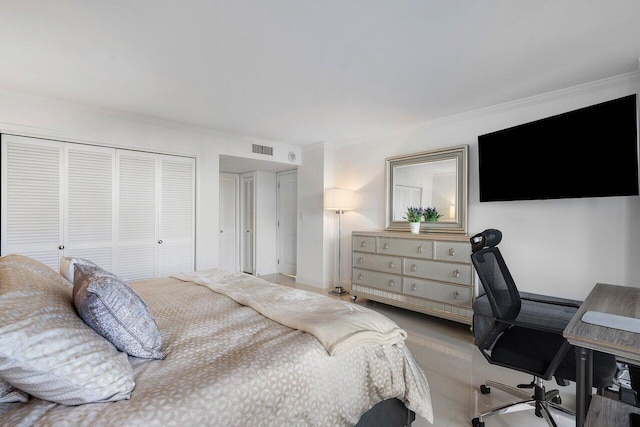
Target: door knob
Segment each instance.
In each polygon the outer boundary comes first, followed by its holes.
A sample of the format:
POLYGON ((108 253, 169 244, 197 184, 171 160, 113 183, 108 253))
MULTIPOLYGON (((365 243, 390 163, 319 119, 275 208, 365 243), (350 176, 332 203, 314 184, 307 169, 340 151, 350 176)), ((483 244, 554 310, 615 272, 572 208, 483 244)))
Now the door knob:
POLYGON ((60 250, 64 250, 65 246, 64 248, 64 245, 59 245, 58 248, 60 250))
POLYGON ((158 244, 162 244, 163 242, 163 240, 158 240, 158 244))

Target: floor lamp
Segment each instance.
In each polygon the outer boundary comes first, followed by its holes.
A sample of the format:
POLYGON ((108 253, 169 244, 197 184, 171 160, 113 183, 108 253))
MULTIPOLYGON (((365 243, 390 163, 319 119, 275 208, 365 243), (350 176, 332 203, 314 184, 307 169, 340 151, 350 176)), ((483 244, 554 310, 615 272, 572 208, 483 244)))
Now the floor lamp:
POLYGON ((325 190, 324 197, 324 205, 325 209, 335 211, 339 218, 338 239, 338 278, 337 283, 333 290, 329 293, 336 295, 344 295, 349 293, 342 287, 341 278, 341 222, 344 211, 353 210, 353 204, 354 194, 353 190, 337 188, 325 190))

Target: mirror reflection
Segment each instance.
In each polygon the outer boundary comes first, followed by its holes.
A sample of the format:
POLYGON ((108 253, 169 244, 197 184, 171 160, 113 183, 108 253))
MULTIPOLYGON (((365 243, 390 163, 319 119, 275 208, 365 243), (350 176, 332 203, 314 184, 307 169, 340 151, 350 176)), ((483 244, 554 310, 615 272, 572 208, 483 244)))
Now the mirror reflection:
POLYGON ((443 216, 437 221, 455 221, 457 193, 458 192, 456 174, 457 163, 455 159, 449 159, 420 164, 396 166, 393 171, 393 179, 394 185, 393 192, 394 206, 393 221, 401 221, 405 219, 407 207, 434 207, 443 216))

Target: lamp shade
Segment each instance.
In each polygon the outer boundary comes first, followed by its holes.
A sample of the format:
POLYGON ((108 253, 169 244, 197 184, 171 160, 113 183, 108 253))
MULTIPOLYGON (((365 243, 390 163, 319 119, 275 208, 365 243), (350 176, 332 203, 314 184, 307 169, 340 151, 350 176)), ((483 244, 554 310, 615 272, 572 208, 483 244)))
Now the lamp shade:
POLYGON ((342 211, 353 210, 354 194, 353 190, 337 188, 325 190, 324 197, 324 205, 325 209, 329 210, 342 211))

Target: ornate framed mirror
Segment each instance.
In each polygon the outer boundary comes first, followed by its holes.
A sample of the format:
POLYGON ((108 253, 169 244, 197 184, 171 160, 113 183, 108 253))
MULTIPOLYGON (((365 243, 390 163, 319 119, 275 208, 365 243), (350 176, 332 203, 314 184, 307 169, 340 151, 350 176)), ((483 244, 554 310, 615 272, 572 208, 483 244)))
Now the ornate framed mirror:
POLYGON ((421 222, 421 232, 466 233, 467 223, 467 174, 468 145, 454 147, 386 158, 386 230, 409 230, 410 224, 405 218, 408 207, 435 208, 441 216, 436 222, 421 222))

